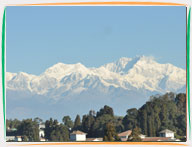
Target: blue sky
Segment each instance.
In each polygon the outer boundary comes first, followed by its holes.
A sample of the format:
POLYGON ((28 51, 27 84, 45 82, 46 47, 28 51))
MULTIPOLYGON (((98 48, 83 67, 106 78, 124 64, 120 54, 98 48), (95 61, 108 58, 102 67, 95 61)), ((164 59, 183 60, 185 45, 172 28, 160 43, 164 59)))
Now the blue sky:
POLYGON ((137 55, 154 56, 159 63, 170 63, 175 65, 184 69, 186 68, 186 8, 182 6, 156 6, 150 7, 134 6, 122 6, 116 7, 112 6, 104 7, 84 7, 80 6, 74 7, 56 7, 8 7, 6 15, 6 28, 7 26, 6 35, 7 46, 6 54, 7 71, 12 72, 18 72, 23 71, 29 73, 38 75, 43 72, 47 68, 59 62, 68 63, 75 63, 80 62, 88 67, 98 67, 106 63, 114 61, 122 57, 134 57, 137 55))

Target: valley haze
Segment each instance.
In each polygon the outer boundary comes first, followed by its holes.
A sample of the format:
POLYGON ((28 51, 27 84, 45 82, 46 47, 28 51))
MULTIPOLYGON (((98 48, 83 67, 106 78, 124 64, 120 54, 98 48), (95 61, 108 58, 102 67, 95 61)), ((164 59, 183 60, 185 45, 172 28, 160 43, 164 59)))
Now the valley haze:
POLYGON ((69 115, 73 118, 78 114, 82 115, 86 114, 90 109, 97 111, 105 105, 108 105, 114 109, 115 114, 124 116, 128 108, 138 108, 144 104, 145 102, 149 100, 150 96, 157 94, 162 94, 169 92, 179 93, 181 92, 185 93, 186 89, 186 70, 168 63, 164 64, 157 63, 153 57, 143 56, 137 56, 133 58, 122 57, 118 60, 111 63, 107 63, 97 68, 88 68, 81 63, 71 64, 58 63, 48 68, 41 75, 34 75, 23 72, 16 73, 6 72, 6 100, 7 118, 16 118, 20 119, 32 117, 39 117, 44 119, 48 119, 51 117, 61 120, 62 116, 69 115))

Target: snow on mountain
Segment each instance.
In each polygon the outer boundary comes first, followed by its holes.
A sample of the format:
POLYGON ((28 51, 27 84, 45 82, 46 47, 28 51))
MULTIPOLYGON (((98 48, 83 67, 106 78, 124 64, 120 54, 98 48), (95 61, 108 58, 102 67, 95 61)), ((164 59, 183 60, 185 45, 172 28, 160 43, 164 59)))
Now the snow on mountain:
POLYGON ((8 89, 17 90, 27 90, 31 91, 30 82, 33 79, 37 77, 35 75, 31 75, 23 72, 20 72, 16 74, 17 73, 11 73, 7 72, 6 77, 7 87, 8 89))
POLYGON ((121 73, 119 74, 123 73, 122 74, 129 70, 129 67, 130 69, 132 65, 133 67, 134 62, 135 62, 139 59, 137 58, 132 59, 130 58, 123 57, 121 58, 117 61, 110 63, 104 65, 103 67, 104 67, 110 71, 117 73, 121 73))
MULTIPOLYGON (((160 64, 156 62, 154 58, 143 56, 133 58, 129 58, 123 57, 114 62, 106 64, 97 68, 88 68, 80 63, 74 64, 70 64, 58 63, 49 68, 43 73, 38 76, 29 74, 23 72, 17 73, 13 73, 7 72, 6 77, 7 94, 8 104, 14 102, 11 101, 12 97, 17 97, 17 101, 22 97, 28 98, 29 101, 34 100, 30 103, 36 102, 35 106, 39 104, 38 100, 45 101, 50 101, 55 104, 57 103, 56 108, 59 104, 63 104, 61 108, 65 107, 68 111, 72 109, 70 105, 64 105, 71 102, 72 108, 79 107, 83 101, 86 105, 82 105, 82 111, 95 107, 99 108, 106 104, 113 106, 120 112, 127 108, 129 103, 132 107, 143 104, 151 95, 159 93, 160 94, 171 91, 174 92, 185 92, 186 76, 186 71, 171 64, 160 64), (134 103, 133 99, 137 100, 134 103)), ((11 111, 13 106, 10 104, 11 108, 9 108, 11 111)))
POLYGON ((7 72, 6 75, 6 81, 10 81, 13 77, 17 75, 18 74, 14 73, 7 72))
POLYGON ((58 63, 54 65, 46 70, 42 75, 46 75, 50 77, 52 77, 58 80, 62 80, 60 79, 63 78, 65 76, 69 75, 73 73, 77 73, 86 74, 89 72, 90 72, 88 68, 87 68, 83 65, 81 63, 73 64, 68 64, 58 63))
POLYGON ((74 64, 68 64, 58 63, 49 68, 43 73, 39 76, 31 75, 23 72, 17 73, 19 74, 7 72, 7 89, 18 90, 28 90, 34 93, 39 94, 45 95, 51 91, 56 90, 58 93, 58 89, 63 89, 62 92, 66 92, 73 89, 75 93, 91 88, 98 88, 97 85, 101 84, 106 87, 112 86, 116 87, 120 87, 124 89, 131 90, 138 89, 163 92, 170 91, 176 92, 184 86, 186 82, 186 78, 185 70, 174 66, 170 64, 160 64, 156 62, 153 58, 149 57, 141 56, 142 57, 128 58, 123 57, 112 63, 106 64, 98 68, 87 68, 80 63, 74 64))

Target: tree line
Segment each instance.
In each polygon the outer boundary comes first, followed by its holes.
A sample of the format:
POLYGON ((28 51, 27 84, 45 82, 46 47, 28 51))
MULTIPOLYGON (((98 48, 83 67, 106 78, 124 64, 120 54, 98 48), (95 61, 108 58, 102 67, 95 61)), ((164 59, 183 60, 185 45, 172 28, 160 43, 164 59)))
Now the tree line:
MULTIPOLYGON (((164 129, 169 129, 175 132, 176 138, 183 140, 186 135, 186 94, 182 93, 176 95, 176 94, 170 92, 163 95, 159 95, 151 96, 149 101, 147 102, 141 107, 139 109, 133 108, 127 110, 127 114, 124 116, 118 116, 114 115, 113 108, 106 105, 97 112, 90 110, 87 114, 83 115, 81 120, 80 115, 77 115, 74 121, 68 116, 64 116, 61 124, 55 119, 50 118, 50 119, 45 121, 45 138, 49 141, 70 141, 70 133, 75 130, 79 130, 87 133, 87 137, 93 138, 94 137, 102 137, 104 141, 118 141, 120 140, 117 134, 127 130, 132 130, 131 139, 129 137, 129 141, 141 141, 137 134, 143 134, 150 137, 158 136, 160 131, 164 129)), ((21 121, 16 119, 12 120, 12 119, 6 120, 7 136, 14 135, 20 135, 23 137, 23 141, 39 141, 39 137, 38 124, 43 121, 39 118, 33 119, 25 119, 21 121), (16 128, 16 130, 9 132, 10 128, 16 128)))

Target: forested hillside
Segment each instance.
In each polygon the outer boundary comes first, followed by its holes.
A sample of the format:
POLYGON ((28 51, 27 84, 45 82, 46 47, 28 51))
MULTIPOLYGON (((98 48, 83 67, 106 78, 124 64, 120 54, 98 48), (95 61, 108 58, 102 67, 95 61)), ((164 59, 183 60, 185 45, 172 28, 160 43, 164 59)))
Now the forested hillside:
MULTIPOLYGON (((169 129, 175 132, 175 137, 179 139, 183 140, 186 135, 186 94, 182 93, 178 94, 171 93, 167 93, 164 95, 159 95, 151 96, 149 101, 140 108, 139 109, 133 108, 127 110, 127 114, 124 116, 116 116, 114 113, 112 108, 106 105, 97 112, 90 110, 88 114, 85 115, 84 114, 81 121, 80 115, 77 115, 75 121, 71 120, 70 116, 64 116, 60 124, 57 120, 50 119, 45 121, 45 138, 50 141, 69 141, 69 134, 74 130, 80 130, 87 133, 87 137, 102 137, 105 141, 108 138, 113 138, 113 140, 118 133, 128 130, 140 130, 139 134, 141 133, 147 136, 159 136, 159 132, 164 129, 169 129), (115 134, 111 137, 106 135, 108 134, 115 134)), ((38 124, 43 122, 40 118, 35 118, 34 120, 30 119, 23 120, 21 121, 16 119, 12 120, 7 120, 7 136, 11 135, 19 135, 24 136, 24 139, 28 141, 38 141, 38 124), (10 128, 15 128, 15 131, 10 132, 10 128)), ((118 136, 115 140, 118 141, 118 136)))

